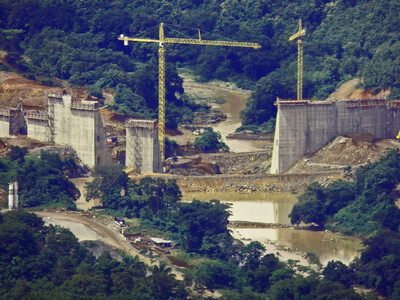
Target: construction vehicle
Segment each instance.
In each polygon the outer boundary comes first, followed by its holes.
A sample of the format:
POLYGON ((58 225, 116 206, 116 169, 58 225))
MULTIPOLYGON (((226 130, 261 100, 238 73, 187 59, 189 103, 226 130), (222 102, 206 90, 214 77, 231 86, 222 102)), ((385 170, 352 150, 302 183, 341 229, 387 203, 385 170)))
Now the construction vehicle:
POLYGON ((298 32, 293 35, 289 38, 289 42, 290 41, 297 39, 298 49, 298 63, 297 84, 297 100, 302 100, 303 77, 303 43, 302 38, 305 34, 306 33, 305 29, 302 28, 302 23, 301 19, 299 19, 298 32))
POLYGON ((202 40, 200 31, 198 28, 198 39, 178 38, 166 38, 164 35, 164 28, 165 24, 161 22, 159 29, 159 39, 137 38, 125 37, 122 33, 118 39, 119 40, 123 40, 125 45, 127 46, 129 41, 138 42, 144 42, 159 43, 159 52, 158 50, 159 58, 159 104, 158 127, 158 136, 160 145, 161 159, 163 163, 165 159, 165 142, 164 138, 165 134, 165 44, 181 44, 204 45, 224 46, 239 47, 248 47, 256 49, 262 48, 258 43, 236 42, 226 41, 202 40))

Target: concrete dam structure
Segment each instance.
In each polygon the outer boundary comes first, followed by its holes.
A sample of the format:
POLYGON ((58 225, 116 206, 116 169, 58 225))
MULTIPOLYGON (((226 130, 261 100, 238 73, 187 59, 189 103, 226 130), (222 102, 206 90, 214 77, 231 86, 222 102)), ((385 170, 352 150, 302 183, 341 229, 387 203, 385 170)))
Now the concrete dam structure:
POLYGON ((156 121, 146 120, 134 120, 132 119, 126 122, 126 166, 134 168, 137 172, 160 173, 163 171, 161 158, 160 147, 158 139, 158 133, 156 125, 156 121))
POLYGON ((349 100, 339 101, 285 100, 277 99, 276 104, 278 109, 270 174, 277 174, 285 172, 297 162, 301 158, 305 156, 309 156, 332 140, 335 136, 353 133, 370 133, 376 138, 395 138, 400 128, 400 101, 392 101, 386 103, 384 99, 349 100))
POLYGON ((110 150, 106 142, 105 133, 99 110, 99 103, 96 101, 87 101, 75 102, 71 96, 60 93, 52 93, 48 95, 48 111, 28 111, 6 108, 0 109, 0 137, 9 137, 12 135, 26 135, 30 138, 42 141, 51 142, 68 145, 73 147, 82 162, 92 168, 99 166, 108 165, 112 163, 110 150))
POLYGON ((8 108, 0 108, 0 137, 7 137, 13 135, 26 135, 27 132, 25 119, 23 113, 20 109, 8 108))

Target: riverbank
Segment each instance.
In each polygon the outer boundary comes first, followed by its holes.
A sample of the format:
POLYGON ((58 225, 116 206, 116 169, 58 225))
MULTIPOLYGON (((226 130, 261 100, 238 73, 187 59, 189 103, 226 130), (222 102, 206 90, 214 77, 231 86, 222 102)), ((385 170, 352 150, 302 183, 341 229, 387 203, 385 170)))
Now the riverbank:
POLYGON ((167 177, 176 179, 178 185, 183 192, 240 192, 244 193, 261 192, 287 192, 298 193, 304 190, 305 187, 315 181, 324 184, 343 178, 343 172, 335 172, 329 173, 314 174, 286 174, 280 175, 260 174, 238 175, 225 175, 203 176, 185 176, 167 177))
MULTIPOLYGON (((293 249, 279 245, 277 241, 270 240, 265 238, 261 243, 265 248, 264 254, 273 254, 277 256, 280 261, 287 262, 290 260, 295 261, 297 265, 308 267, 312 268, 316 270, 321 270, 322 266, 319 262, 314 255, 305 252, 298 249, 293 249)), ((244 237, 242 231, 238 229, 234 229, 230 231, 234 238, 239 240, 243 242, 244 244, 248 244, 254 240, 249 238, 244 237)))

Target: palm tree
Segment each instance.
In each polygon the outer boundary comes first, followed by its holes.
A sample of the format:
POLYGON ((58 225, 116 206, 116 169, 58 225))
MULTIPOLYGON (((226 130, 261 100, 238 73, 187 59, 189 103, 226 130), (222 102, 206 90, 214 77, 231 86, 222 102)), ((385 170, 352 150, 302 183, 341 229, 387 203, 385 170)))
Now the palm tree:
POLYGON ((152 274, 149 278, 152 286, 152 290, 155 294, 155 299, 167 299, 174 294, 174 289, 178 286, 178 282, 175 278, 175 274, 171 274, 172 268, 167 266, 165 263, 161 262, 158 266, 156 264, 152 269, 152 274))

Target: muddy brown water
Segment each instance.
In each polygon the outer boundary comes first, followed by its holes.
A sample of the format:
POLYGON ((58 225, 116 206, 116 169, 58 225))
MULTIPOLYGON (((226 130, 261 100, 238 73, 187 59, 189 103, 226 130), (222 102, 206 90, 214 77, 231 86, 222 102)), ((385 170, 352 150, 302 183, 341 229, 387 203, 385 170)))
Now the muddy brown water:
POLYGON ((242 121, 240 118, 240 113, 246 106, 246 104, 250 96, 250 93, 239 90, 219 89, 216 86, 217 92, 225 101, 225 103, 218 105, 213 106, 214 109, 218 110, 227 115, 227 119, 225 121, 215 124, 211 125, 216 132, 220 132, 223 141, 227 144, 231 151, 236 153, 241 152, 250 152, 260 150, 261 146, 267 143, 263 141, 248 141, 228 139, 225 137, 228 135, 235 132, 236 129, 241 126, 242 121))
POLYGON ((215 131, 220 132, 223 140, 229 147, 231 152, 246 152, 253 151, 257 150, 256 146, 251 142, 247 140, 244 144, 243 141, 237 140, 226 139, 226 135, 233 133, 241 124, 240 111, 244 109, 250 95, 251 94, 230 90, 218 90, 220 97, 224 99, 225 103, 219 105, 215 105, 213 108, 218 110, 227 115, 227 119, 225 121, 212 125, 215 131))
MULTIPOLYGON (((234 236, 246 240, 256 240, 270 247, 270 241, 276 242, 280 246, 316 254, 324 265, 331 260, 339 260, 347 264, 354 258, 359 256, 362 244, 360 239, 327 232, 319 232, 286 228, 273 229, 269 228, 237 228, 233 231, 234 236)), ((183 193, 183 201, 190 201, 194 199, 206 201, 214 198, 230 204, 231 215, 229 220, 236 221, 243 221, 269 223, 290 224, 288 216, 293 206, 297 201, 297 195, 289 193, 250 193, 246 194, 234 192, 203 193, 183 193)), ((204 85, 207 90, 217 97, 224 99, 225 103, 213 107, 228 115, 226 120, 212 126, 214 130, 220 132, 223 140, 230 148, 231 152, 249 152, 258 150, 267 143, 263 141, 250 141, 226 139, 227 135, 234 132, 241 124, 240 111, 244 109, 250 96, 250 92, 204 85)), ((82 196, 77 202, 78 208, 85 210, 100 203, 91 202, 87 203, 82 196)), ((75 183, 81 191, 87 179, 75 179, 75 183)))
MULTIPOLYGON (((331 232, 302 230, 291 228, 234 228, 234 236, 244 240, 255 240, 267 245, 273 242, 280 246, 307 253, 314 253, 319 259, 324 266, 331 260, 339 260, 348 265, 355 257, 359 257, 360 251, 363 247, 361 240, 356 237, 340 235, 331 232)), ((234 221, 242 221, 285 224, 291 224, 288 216, 294 204, 297 203, 297 195, 290 193, 249 193, 221 192, 219 193, 184 193, 183 197, 183 201, 190 201, 194 199, 205 201, 216 199, 231 205, 230 211, 232 213, 229 220, 234 221)))
MULTIPOLYGON (((246 104, 251 94, 250 91, 234 89, 189 81, 185 81, 184 84, 185 90, 194 97, 199 96, 206 98, 217 99, 223 99, 225 103, 213 105, 212 108, 218 110, 227 115, 227 119, 216 124, 208 125, 221 134, 222 139, 229 147, 231 152, 251 152, 261 150, 268 143, 264 141, 249 141, 226 139, 227 135, 234 133, 237 128, 241 126, 240 112, 246 107, 246 104)), ((183 135, 179 136, 169 136, 169 138, 175 139, 177 143, 182 145, 187 143, 189 141, 193 142, 195 138, 190 131, 183 130, 183 135)))

